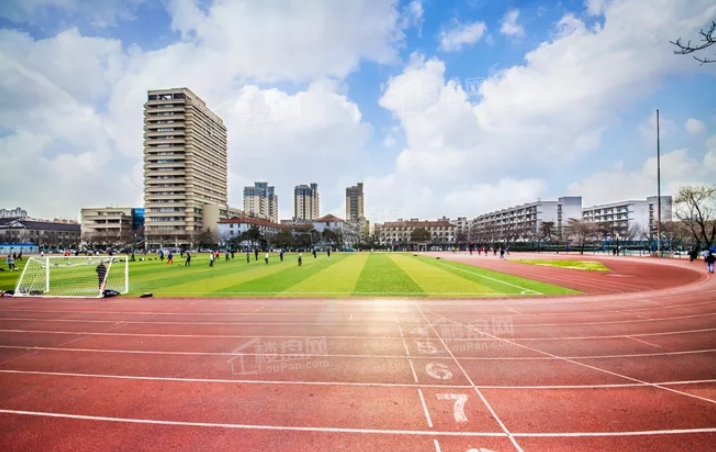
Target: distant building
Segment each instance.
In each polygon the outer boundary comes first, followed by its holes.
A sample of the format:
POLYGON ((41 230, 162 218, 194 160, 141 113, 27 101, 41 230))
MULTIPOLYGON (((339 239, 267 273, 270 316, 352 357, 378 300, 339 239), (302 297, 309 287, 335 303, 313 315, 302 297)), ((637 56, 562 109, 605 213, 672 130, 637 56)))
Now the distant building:
POLYGON ((144 222, 144 208, 120 207, 103 207, 101 208, 83 208, 80 213, 81 221, 81 230, 83 241, 88 242, 115 243, 132 243, 136 242, 138 237, 142 237, 144 222))
MULTIPOLYGON (((657 234, 658 206, 658 196, 653 196, 642 200, 628 200, 593 206, 582 209, 582 219, 587 222, 599 224, 607 224, 623 237, 629 237, 635 240, 644 240, 657 234)), ((661 215, 662 223, 672 221, 672 196, 661 196, 661 215)))
POLYGON ((472 239, 476 242, 492 243, 508 241, 533 240, 536 234, 539 234, 542 224, 548 222, 553 223, 555 234, 559 235, 566 230, 569 219, 582 219, 582 197, 562 197, 555 201, 545 201, 541 200, 480 215, 473 219, 471 227, 472 239))
POLYGON ((0 209, 0 218, 24 218, 28 217, 27 211, 18 207, 14 209, 0 209))
POLYGON ((315 182, 308 185, 300 185, 295 187, 294 192, 294 220, 312 220, 320 217, 320 196, 318 190, 318 186, 315 182))
POLYGON ((391 245, 406 244, 412 242, 412 233, 417 229, 424 229, 430 233, 430 242, 437 245, 447 245, 455 243, 456 226, 446 219, 433 221, 414 219, 407 221, 400 219, 390 222, 386 222, 376 226, 376 234, 380 243, 391 245))
POLYGON ((278 234, 281 230, 287 227, 277 223, 255 218, 247 217, 236 217, 218 221, 218 231, 220 240, 229 240, 240 236, 251 228, 255 226, 264 237, 269 237, 278 234))
POLYGON ((357 183, 357 186, 346 187, 346 221, 357 221, 361 218, 365 218, 364 195, 363 183, 357 183))
POLYGON ((169 242, 177 246, 190 244, 195 234, 216 224, 228 209, 228 179, 227 130, 222 119, 212 112, 201 98, 187 88, 173 88, 148 91, 144 109, 144 195, 146 244, 151 249, 169 242))
POLYGON ((245 187, 243 197, 243 206, 245 214, 250 217, 267 220, 275 223, 278 222, 278 197, 275 193, 275 187, 269 186, 267 182, 255 182, 255 187, 245 187))
POLYGON ((81 227, 79 223, 46 221, 12 218, 0 219, 0 243, 10 244, 19 243, 33 243, 42 247, 75 248, 79 246, 81 239, 81 227))

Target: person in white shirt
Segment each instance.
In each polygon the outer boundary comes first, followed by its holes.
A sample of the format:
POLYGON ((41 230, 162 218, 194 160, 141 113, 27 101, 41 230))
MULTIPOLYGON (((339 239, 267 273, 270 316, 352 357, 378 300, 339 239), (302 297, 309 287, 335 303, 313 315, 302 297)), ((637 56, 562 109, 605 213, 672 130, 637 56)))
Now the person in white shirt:
POLYGON ((267 251, 265 254, 265 263, 268 264, 269 262, 269 254, 267 251))

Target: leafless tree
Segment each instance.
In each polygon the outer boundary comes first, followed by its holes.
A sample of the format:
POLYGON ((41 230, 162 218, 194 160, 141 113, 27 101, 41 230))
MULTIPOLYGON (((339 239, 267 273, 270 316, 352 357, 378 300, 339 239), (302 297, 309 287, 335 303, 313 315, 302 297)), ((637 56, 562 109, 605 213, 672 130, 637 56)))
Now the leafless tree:
POLYGON ((567 229, 568 236, 580 246, 580 254, 584 254, 584 250, 586 243, 590 241, 595 235, 595 224, 578 219, 569 219, 567 229))
POLYGON ((675 206, 674 213, 691 235, 698 245, 705 245, 707 249, 711 248, 714 244, 716 240, 716 186, 688 186, 680 188, 674 202, 675 206))
MULTIPOLYGON (((678 48, 673 52, 676 54, 691 54, 705 49, 716 43, 716 21, 713 21, 708 29, 701 29, 699 32, 702 38, 700 40, 701 44, 697 45, 692 45, 690 39, 686 44, 682 44, 680 37, 675 41, 669 41, 678 48)), ((700 57, 693 55, 694 59, 703 64, 716 62, 715 58, 700 57)))

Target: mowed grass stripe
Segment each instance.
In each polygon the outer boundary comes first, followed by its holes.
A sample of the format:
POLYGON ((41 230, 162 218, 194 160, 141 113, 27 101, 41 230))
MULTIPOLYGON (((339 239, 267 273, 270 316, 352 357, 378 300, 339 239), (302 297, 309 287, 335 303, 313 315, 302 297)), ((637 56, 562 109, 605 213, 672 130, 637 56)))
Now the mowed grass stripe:
POLYGON ((444 269, 457 275, 476 282, 497 291, 500 291, 507 295, 526 295, 524 296, 575 294, 581 293, 580 291, 502 273, 482 268, 454 262, 425 257, 419 257, 424 261, 439 268, 444 269))
MULTIPOLYGON (((274 263, 273 265, 280 266, 282 271, 262 277, 249 280, 208 294, 210 296, 226 296, 230 295, 239 296, 261 296, 274 297, 279 296, 283 297, 289 295, 281 293, 285 290, 318 273, 331 265, 335 265, 341 262, 347 256, 343 255, 334 255, 330 261, 324 256, 315 259, 309 254, 304 254, 303 259, 303 265, 299 267, 296 258, 286 261, 282 264, 274 263)), ((321 294, 315 294, 317 297, 321 294)), ((304 294, 301 296, 308 296, 304 294)))
POLYGON ((411 255, 401 254, 394 254, 389 257, 429 296, 449 296, 460 297, 491 296, 498 296, 504 294, 504 290, 498 290, 451 272, 444 268, 434 266, 422 259, 411 255))
POLYGON ((364 266, 352 295, 358 297, 368 297, 372 296, 391 297, 426 297, 425 292, 392 260, 388 254, 370 254, 364 266))
POLYGON ((348 254, 340 261, 307 278, 300 282, 286 289, 281 295, 287 295, 294 294, 308 296, 313 292, 320 293, 334 294, 337 296, 349 296, 353 293, 365 264, 368 260, 369 254, 365 253, 357 253, 355 254, 348 254))
POLYGON ((262 261, 254 262, 252 257, 251 265, 239 260, 215 262, 214 267, 209 267, 209 259, 206 257, 195 262, 192 257, 191 265, 187 267, 183 263, 177 267, 177 262, 173 265, 151 263, 147 264, 142 263, 138 265, 147 265, 154 271, 153 278, 151 274, 146 278, 137 278, 131 262, 130 265, 130 289, 132 293, 141 293, 145 291, 155 291, 167 287, 190 282, 196 282, 193 292, 199 292, 197 285, 201 285, 206 278, 217 278, 221 276, 236 275, 247 271, 251 271, 260 265, 265 265, 262 261))
POLYGON ((179 296, 183 294, 196 296, 219 291, 225 288, 229 288, 249 281, 255 279, 262 278, 285 270, 288 266, 295 265, 295 260, 281 262, 277 255, 272 261, 271 257, 267 266, 263 260, 254 263, 253 258, 250 264, 245 262, 233 265, 235 271, 228 273, 224 271, 220 275, 213 277, 205 277, 193 278, 189 275, 183 279, 182 283, 168 286, 162 285, 162 288, 155 291, 157 294, 179 296))
MULTIPOLYGON (((178 258, 178 254, 174 259, 174 265, 167 264, 167 260, 161 261, 156 261, 130 262, 130 273, 132 280, 137 282, 154 281, 161 279, 171 278, 176 277, 168 272, 171 272, 173 268, 185 266, 185 258, 178 258)), ((215 263, 213 268, 209 267, 209 253, 193 254, 192 256, 190 268, 198 274, 209 275, 216 273, 217 268, 221 268, 226 269, 229 264, 240 263, 246 265, 245 254, 238 254, 234 260, 226 261, 223 254, 215 263)), ((250 262, 254 263, 254 257, 252 253, 250 262)), ((263 263, 261 255, 259 262, 263 263)))

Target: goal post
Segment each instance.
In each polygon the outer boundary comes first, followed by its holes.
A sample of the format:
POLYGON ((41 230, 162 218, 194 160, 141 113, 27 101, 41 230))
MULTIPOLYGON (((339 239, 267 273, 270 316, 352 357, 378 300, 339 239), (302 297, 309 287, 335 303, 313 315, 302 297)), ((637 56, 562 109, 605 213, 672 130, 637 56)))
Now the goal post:
POLYGON ((124 256, 63 256, 37 257, 33 256, 29 258, 16 285, 14 296, 25 297, 92 298, 100 298, 104 296, 105 290, 111 290, 121 294, 126 294, 129 290, 129 259, 124 256))

